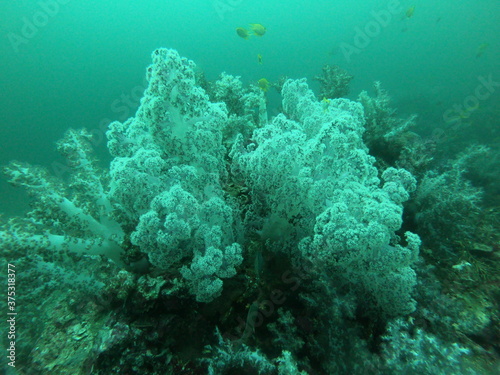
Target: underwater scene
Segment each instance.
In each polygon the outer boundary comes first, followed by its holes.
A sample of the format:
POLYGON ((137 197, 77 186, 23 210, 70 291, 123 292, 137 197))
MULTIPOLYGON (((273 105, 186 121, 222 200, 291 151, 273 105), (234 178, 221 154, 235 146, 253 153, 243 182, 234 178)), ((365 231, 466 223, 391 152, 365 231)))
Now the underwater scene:
POLYGON ((1 272, 0 375, 258 375, 423 375, 500 374, 500 2, 496 0, 433 1, 427 0, 258 0, 124 1, 20 0, 0 3, 0 260, 1 272))

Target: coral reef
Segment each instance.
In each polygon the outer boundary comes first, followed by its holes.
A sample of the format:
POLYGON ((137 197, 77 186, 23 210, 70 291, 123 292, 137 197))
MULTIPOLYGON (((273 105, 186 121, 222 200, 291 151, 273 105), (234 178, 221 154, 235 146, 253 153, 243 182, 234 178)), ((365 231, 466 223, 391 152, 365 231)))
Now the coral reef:
MULTIPOLYGON (((485 149, 470 149, 439 176, 428 171, 433 146, 407 132, 414 119, 396 120, 387 97, 378 84, 376 99, 361 93, 360 103, 343 98, 351 77, 335 67, 324 67, 322 97, 328 98, 328 108, 309 88, 304 79, 280 81, 283 112, 268 120, 263 91, 255 87, 245 88, 239 78, 224 73, 214 82, 207 82, 192 62, 170 49, 158 49, 152 53, 153 63, 147 69, 148 85, 135 116, 123 122, 112 121, 106 134, 112 159, 109 171, 100 167, 92 152, 92 137, 86 130, 69 130, 57 147, 68 163, 53 176, 45 169, 14 161, 4 169, 10 182, 30 193, 32 209, 24 216, 5 220, 0 223, 0 264, 16 263, 22 271, 17 276, 24 316, 19 351, 23 358, 16 370, 21 374, 90 374, 137 373, 152 375, 195 374, 263 374, 296 375, 332 373, 369 374, 426 373, 474 372, 474 359, 496 360, 499 314, 490 313, 492 285, 477 299, 444 293, 451 287, 435 278, 436 267, 424 264, 419 248, 465 227, 463 204, 475 215, 480 191, 465 181, 466 163, 485 149), (391 148, 390 155, 377 153, 381 146, 391 148), (403 222, 405 201, 408 220, 403 222), (419 184, 413 174, 423 177, 419 184)), ((450 274, 458 277, 469 272, 465 258, 450 274)))

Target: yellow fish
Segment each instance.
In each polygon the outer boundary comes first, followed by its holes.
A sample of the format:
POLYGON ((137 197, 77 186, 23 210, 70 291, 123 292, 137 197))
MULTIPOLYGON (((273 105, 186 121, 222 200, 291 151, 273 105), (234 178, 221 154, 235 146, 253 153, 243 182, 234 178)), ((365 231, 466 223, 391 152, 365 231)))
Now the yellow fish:
POLYGON ((262 64, 262 59, 263 59, 261 54, 259 54, 257 55, 258 63, 261 64, 262 64))
POLYGON ((415 5, 414 5, 410 7, 409 7, 406 12, 406 14, 405 12, 407 18, 411 18, 413 16, 415 8, 415 5))
POLYGON ((258 80, 258 85, 261 90, 265 92, 267 92, 271 86, 270 82, 265 78, 262 78, 258 80))
POLYGON ((254 35, 262 37, 266 32, 266 28, 263 25, 259 24, 250 24, 250 28, 253 32, 254 35))
POLYGON ((244 28, 240 27, 239 26, 236 30, 237 35, 244 39, 249 39, 250 35, 249 31, 244 28))
POLYGON ((323 111, 325 112, 329 111, 330 100, 325 97, 321 100, 321 102, 323 106, 323 111))

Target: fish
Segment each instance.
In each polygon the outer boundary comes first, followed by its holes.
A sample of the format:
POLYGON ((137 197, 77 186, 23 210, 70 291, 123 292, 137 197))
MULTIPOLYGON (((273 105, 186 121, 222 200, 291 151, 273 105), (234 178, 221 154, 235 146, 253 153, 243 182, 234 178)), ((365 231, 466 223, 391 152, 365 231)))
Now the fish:
POLYGON ((250 28, 252 31, 254 35, 261 37, 265 34, 267 30, 263 25, 259 24, 250 24, 250 28))
POLYGON ((323 97, 323 99, 321 101, 323 107, 323 111, 325 112, 329 111, 329 106, 331 101, 325 97, 323 97))
POLYGON ((244 39, 248 40, 250 36, 250 35, 249 31, 242 27, 237 27, 236 30, 237 35, 244 39))
POLYGON ((271 86, 270 82, 265 78, 262 78, 258 80, 258 85, 261 90, 265 92, 267 92, 271 86))
POLYGON ((261 54, 259 54, 257 55, 258 63, 262 65, 262 59, 263 59, 261 54))
POLYGON ((405 14, 407 18, 411 18, 413 16, 415 9, 415 5, 414 5, 410 7, 406 10, 405 14))

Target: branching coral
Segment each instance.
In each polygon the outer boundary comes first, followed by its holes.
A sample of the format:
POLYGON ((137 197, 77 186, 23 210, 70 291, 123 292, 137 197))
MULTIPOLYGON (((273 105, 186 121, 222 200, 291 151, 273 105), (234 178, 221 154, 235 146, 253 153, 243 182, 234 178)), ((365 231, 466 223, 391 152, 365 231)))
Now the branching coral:
POLYGON ((359 94, 358 101, 363 105, 366 121, 365 123, 366 131, 363 138, 371 153, 379 159, 384 160, 392 166, 407 142, 408 130, 415 125, 416 115, 412 115, 404 120, 395 117, 396 110, 390 106, 391 99, 388 95, 386 91, 382 89, 380 82, 375 82, 374 85, 376 96, 371 98, 365 90, 359 94))
POLYGON ((261 374, 272 374, 275 369, 275 365, 263 354, 258 350, 253 350, 245 345, 236 346, 231 342, 223 338, 217 328, 216 333, 218 340, 218 346, 207 346, 205 350, 213 355, 209 358, 203 360, 208 363, 208 375, 215 375, 227 373, 238 370, 243 371, 252 371, 261 374))
POLYGON ((405 322, 401 319, 396 319, 389 325, 387 334, 384 337, 385 342, 384 349, 384 357, 389 373, 422 374, 476 374, 477 372, 470 368, 465 367, 461 361, 461 357, 470 354, 470 350, 461 346, 457 343, 447 343, 443 342, 433 335, 426 332, 418 327, 411 330, 411 325, 405 322))
POLYGON ((320 100, 324 98, 331 99, 346 97, 349 92, 349 86, 350 82, 354 77, 338 66, 326 64, 322 69, 322 74, 313 78, 320 82, 320 89, 319 96, 320 100))
POLYGON ((12 220, 4 226, 0 234, 6 245, 14 249, 20 248, 37 250, 46 249, 56 252, 70 252, 106 255, 121 265, 122 244, 125 233, 113 215, 114 208, 108 196, 107 174, 97 166, 92 156, 90 143, 91 135, 85 131, 70 130, 62 140, 58 142, 58 149, 68 161, 68 168, 71 172, 68 185, 62 179, 53 177, 43 168, 12 161, 4 170, 9 178, 9 182, 16 186, 23 186, 33 196, 32 209, 24 219, 12 220))
POLYGON ((466 173, 474 160, 488 152, 488 148, 481 146, 474 146, 469 148, 448 163, 440 174, 433 170, 426 173, 419 184, 413 200, 416 221, 419 227, 420 232, 426 234, 427 238, 435 244, 450 246, 449 239, 453 239, 459 232, 462 238, 472 238, 476 230, 476 221, 480 213, 480 203, 482 196, 482 190, 472 185, 466 177, 466 173))

